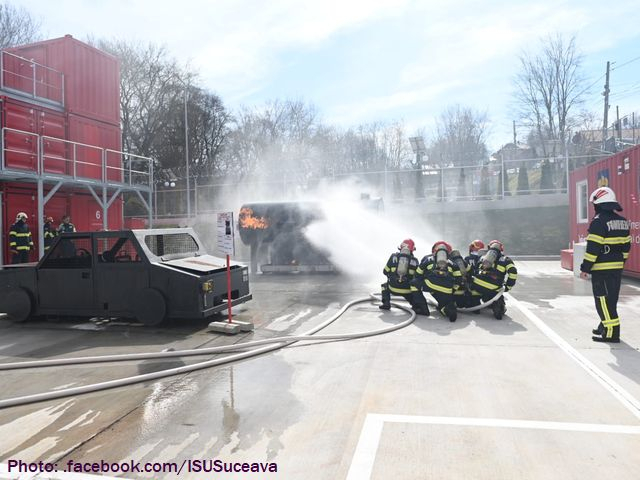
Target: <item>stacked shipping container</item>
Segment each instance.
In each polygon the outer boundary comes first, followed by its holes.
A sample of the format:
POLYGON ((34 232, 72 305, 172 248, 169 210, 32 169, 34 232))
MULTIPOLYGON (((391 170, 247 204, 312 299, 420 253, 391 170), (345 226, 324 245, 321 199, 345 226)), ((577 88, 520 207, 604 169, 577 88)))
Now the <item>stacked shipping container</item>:
MULTIPOLYGON (((121 155, 104 155, 103 149, 121 151, 119 81, 119 66, 117 58, 68 36, 15 48, 2 53, 2 84, 4 89, 0 98, 0 110, 3 139, 4 168, 16 171, 39 173, 51 178, 62 175, 108 182, 122 182, 121 155), (42 164, 38 165, 38 150, 41 149, 42 164), (103 158, 107 165, 103 169, 103 158)), ((65 212, 70 214, 78 230, 95 230, 103 228, 102 209, 87 189, 62 186, 44 206, 45 216, 52 216, 56 224, 65 212)), ((6 181, 0 180, 3 228, 2 241, 5 254, 3 258, 8 259, 7 232, 17 212, 24 211, 28 214, 34 242, 37 238, 37 192, 34 180, 6 181)), ((109 229, 122 229, 122 199, 117 199, 110 208, 108 213, 109 229)), ((44 183, 46 196, 53 183, 44 183)), ((37 247, 31 259, 37 260, 37 247)))
POLYGON ((593 208, 588 199, 592 191, 601 186, 607 186, 613 189, 619 202, 625 210, 621 212, 631 223, 632 246, 629 258, 625 265, 625 273, 640 277, 640 253, 638 245, 640 241, 640 144, 616 154, 575 170, 570 175, 570 222, 571 228, 570 237, 573 242, 584 242, 587 235, 587 230, 593 214, 593 208))

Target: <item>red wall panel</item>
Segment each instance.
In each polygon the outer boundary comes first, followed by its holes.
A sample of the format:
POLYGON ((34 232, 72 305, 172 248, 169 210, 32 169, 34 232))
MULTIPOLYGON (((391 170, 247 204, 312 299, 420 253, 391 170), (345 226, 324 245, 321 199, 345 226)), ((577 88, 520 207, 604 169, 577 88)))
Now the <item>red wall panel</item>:
MULTIPOLYGON (((575 170, 570 176, 570 229, 571 239, 576 242, 583 241, 586 237, 589 223, 577 223, 577 185, 580 181, 587 180, 588 184, 587 191, 589 195, 597 186, 608 186, 613 189, 619 202, 624 209, 622 213, 631 223, 632 246, 630 256, 625 265, 625 272, 640 275, 640 212, 640 145, 639 145, 575 170)), ((589 220, 594 216, 593 206, 589 203, 589 220)))
MULTIPOLYGON (((68 140, 81 143, 87 145, 96 146, 102 149, 121 150, 121 137, 120 128, 117 126, 75 115, 69 114, 67 123, 68 127, 68 132, 67 136, 68 140)), ((98 179, 102 179, 102 152, 98 149, 85 146, 76 146, 76 153, 77 162, 76 173, 79 177, 98 179)), ((114 175, 120 174, 119 171, 109 169, 109 177, 113 180, 114 175)), ((109 163, 115 163, 115 156, 109 156, 109 163)))
MULTIPOLYGON (((30 59, 64 73, 64 105, 67 112, 118 125, 120 120, 119 87, 119 64, 116 58, 87 44, 79 41, 68 35, 64 37, 36 43, 11 49, 11 53, 30 59)), ((54 74, 43 69, 41 76, 54 74)), ((54 90, 56 86, 48 86, 49 90, 54 90)), ((53 85, 53 81, 49 79, 48 83, 53 85)))

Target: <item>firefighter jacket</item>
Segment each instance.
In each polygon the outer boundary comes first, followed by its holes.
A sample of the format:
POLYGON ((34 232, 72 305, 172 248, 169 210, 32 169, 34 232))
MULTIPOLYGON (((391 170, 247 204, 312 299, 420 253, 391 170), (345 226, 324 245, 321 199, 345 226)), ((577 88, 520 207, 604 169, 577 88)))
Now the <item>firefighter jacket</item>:
POLYGON ((435 293, 453 294, 455 290, 461 288, 463 283, 462 273, 456 264, 449 260, 445 269, 438 268, 434 255, 428 255, 422 259, 416 271, 416 277, 414 284, 416 290, 421 289, 435 293))
POLYGON ((602 211, 593 218, 588 230, 587 245, 584 260, 580 268, 582 272, 590 273, 596 271, 622 270, 629 255, 631 244, 630 225, 628 220, 613 211, 602 211))
POLYGON ((470 254, 464 258, 464 260, 467 265, 467 274, 469 277, 477 272, 477 269, 480 261, 481 255, 476 255, 470 254))
POLYGON ((501 254, 494 266, 488 269, 483 268, 482 263, 478 262, 477 271, 473 277, 472 284, 472 288, 478 288, 484 291, 489 290, 496 291, 504 286, 505 291, 509 291, 516 284, 517 278, 517 270, 512 260, 507 256, 501 254))
POLYGON ((58 234, 65 233, 72 233, 76 232, 76 230, 74 224, 70 223, 63 223, 59 225, 58 230, 58 234))
POLYGON ((383 274, 387 277, 389 289, 394 294, 406 295, 411 293, 411 283, 414 279, 419 262, 418 260, 413 254, 409 255, 397 252, 392 254, 389 258, 383 270, 383 274), (401 277, 398 273, 398 266, 400 261, 403 257, 408 259, 408 266, 406 275, 401 277))
POLYGON ((21 251, 30 251, 34 246, 30 230, 27 224, 22 220, 11 225, 9 235, 9 244, 10 250, 21 251))
POLYGON ((43 227, 44 235, 44 250, 46 251, 51 247, 53 240, 57 235, 57 234, 56 230, 52 228, 52 226, 50 222, 46 222, 43 227))

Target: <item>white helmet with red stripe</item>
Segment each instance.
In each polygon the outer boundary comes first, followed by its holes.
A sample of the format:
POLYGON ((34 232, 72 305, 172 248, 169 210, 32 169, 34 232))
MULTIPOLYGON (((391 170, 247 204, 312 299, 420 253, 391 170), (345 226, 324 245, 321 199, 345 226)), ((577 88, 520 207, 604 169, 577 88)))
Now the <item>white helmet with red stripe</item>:
POLYGON ((607 187, 600 187, 593 191, 590 197, 590 201, 594 204, 617 202, 617 200, 614 192, 611 188, 607 187))

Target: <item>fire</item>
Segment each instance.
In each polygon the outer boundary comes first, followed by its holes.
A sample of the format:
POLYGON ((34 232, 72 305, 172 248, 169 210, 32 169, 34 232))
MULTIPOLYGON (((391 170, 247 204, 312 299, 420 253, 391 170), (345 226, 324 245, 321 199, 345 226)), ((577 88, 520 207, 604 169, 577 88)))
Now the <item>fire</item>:
POLYGON ((254 229, 265 229, 269 227, 269 223, 267 219, 260 217, 254 216, 253 209, 244 207, 240 210, 239 221, 241 228, 254 229))

